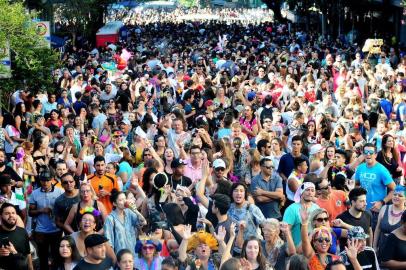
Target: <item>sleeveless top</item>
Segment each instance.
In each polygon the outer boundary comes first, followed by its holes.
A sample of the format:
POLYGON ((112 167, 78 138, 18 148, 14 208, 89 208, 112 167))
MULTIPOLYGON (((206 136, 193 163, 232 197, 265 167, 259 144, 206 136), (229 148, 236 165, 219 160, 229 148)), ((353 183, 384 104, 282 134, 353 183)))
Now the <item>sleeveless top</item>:
POLYGON ((381 232, 380 231, 379 239, 378 244, 379 242, 379 248, 378 246, 379 253, 381 253, 383 248, 385 245, 386 240, 390 233, 401 226, 401 222, 400 218, 399 221, 393 225, 389 224, 389 205, 388 205, 385 210, 384 215, 382 219, 380 224, 380 228, 381 232))
MULTIPOLYGON (((83 215, 83 214, 80 213, 81 208, 80 207, 80 203, 79 201, 76 213, 74 217, 74 219, 71 225, 73 231, 79 231, 80 225, 80 221, 83 215)), ((96 231, 98 231, 103 228, 103 220, 100 212, 99 216, 96 216, 96 231)), ((93 208, 99 211, 97 201, 95 200, 93 204, 93 208)))
MULTIPOLYGON (((318 254, 314 254, 309 260, 308 264, 309 268, 309 270, 325 270, 327 264, 323 264, 320 262, 318 254)), ((328 263, 338 260, 339 258, 338 256, 330 254, 329 255, 328 253, 327 258, 328 263)))
MULTIPOLYGON (((299 183, 299 186, 303 183, 304 179, 303 175, 299 175, 293 170, 291 174, 289 175, 288 180, 290 179, 294 179, 295 180, 299 183)), ((294 201, 294 198, 295 192, 291 191, 288 184, 289 182, 290 181, 286 181, 286 189, 287 199, 294 201)))

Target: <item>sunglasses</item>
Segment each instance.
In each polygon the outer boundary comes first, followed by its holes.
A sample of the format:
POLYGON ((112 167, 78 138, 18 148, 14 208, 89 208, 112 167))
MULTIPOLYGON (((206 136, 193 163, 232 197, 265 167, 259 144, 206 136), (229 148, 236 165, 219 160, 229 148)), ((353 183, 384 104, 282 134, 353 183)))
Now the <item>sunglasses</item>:
POLYGON ((262 166, 265 168, 270 170, 274 168, 273 166, 262 166))
POLYGON ((364 150, 364 155, 371 155, 375 154, 375 151, 373 150, 364 150))
POLYGON ((326 237, 326 238, 321 237, 321 238, 314 239, 319 243, 324 243, 322 242, 330 243, 330 239, 326 237))
POLYGON ((145 250, 151 250, 155 249, 155 246, 147 245, 145 246, 143 246, 142 249, 145 250))
POLYGON ((218 168, 215 168, 215 171, 224 171, 226 169, 224 168, 220 168, 222 167, 218 168))
POLYGON ((329 218, 317 218, 315 219, 317 222, 321 222, 320 223, 324 221, 324 222, 328 222, 329 220, 329 218))

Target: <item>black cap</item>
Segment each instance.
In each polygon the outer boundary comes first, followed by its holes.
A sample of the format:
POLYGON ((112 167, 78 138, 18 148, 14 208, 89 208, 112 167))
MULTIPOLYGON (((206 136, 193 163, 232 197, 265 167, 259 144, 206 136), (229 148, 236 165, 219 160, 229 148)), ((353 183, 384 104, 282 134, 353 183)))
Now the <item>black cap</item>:
POLYGON ((231 201, 230 197, 224 194, 222 194, 216 193, 218 194, 214 194, 210 197, 214 200, 214 205, 215 203, 216 207, 220 207, 229 208, 231 203, 231 201))
POLYGON ((182 159, 177 158, 175 159, 171 162, 171 168, 177 168, 183 165, 187 165, 186 164, 182 159))
POLYGON ((100 245, 108 241, 109 240, 105 237, 99 234, 92 234, 88 236, 87 236, 84 241, 86 249, 87 248, 89 248, 100 245))

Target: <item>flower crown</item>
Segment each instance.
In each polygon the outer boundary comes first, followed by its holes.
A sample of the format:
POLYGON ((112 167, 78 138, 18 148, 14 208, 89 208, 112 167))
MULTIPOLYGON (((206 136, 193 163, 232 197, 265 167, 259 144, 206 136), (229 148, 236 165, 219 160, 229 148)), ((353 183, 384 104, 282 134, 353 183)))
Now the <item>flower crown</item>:
POLYGON ((86 213, 90 213, 96 217, 100 216, 101 214, 102 213, 98 210, 92 207, 86 207, 81 209, 80 209, 79 213, 82 215, 84 215, 86 213))

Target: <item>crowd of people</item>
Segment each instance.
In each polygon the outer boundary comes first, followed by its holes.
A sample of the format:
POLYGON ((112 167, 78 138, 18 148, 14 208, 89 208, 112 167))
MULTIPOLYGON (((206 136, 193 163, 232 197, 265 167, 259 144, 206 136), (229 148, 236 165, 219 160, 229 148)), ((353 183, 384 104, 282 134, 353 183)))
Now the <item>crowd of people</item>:
POLYGON ((56 269, 221 270, 238 269, 243 270, 406 269, 405 157, 406 149, 405 123, 406 115, 406 59, 397 47, 382 46, 382 52, 373 59, 342 39, 328 40, 313 32, 305 32, 270 23, 244 25, 216 22, 174 23, 161 21, 151 25, 127 26, 132 30, 128 40, 97 49, 86 43, 68 48, 63 56, 64 68, 55 70, 55 88, 40 93, 34 89, 20 89, 11 98, 12 111, 2 110, 0 121, 0 190, 1 196, 0 269, 56 269), (115 70, 104 70, 103 64, 117 60, 124 49, 133 54, 126 65, 115 70))
POLYGON ((241 24, 245 25, 252 24, 258 24, 273 21, 273 11, 269 9, 257 8, 193 8, 177 7, 173 9, 169 8, 133 8, 129 10, 127 9, 111 9, 106 17, 106 21, 122 21, 127 24, 136 25, 144 25, 153 24, 157 22, 169 22, 174 23, 191 22, 198 21, 205 22, 213 21, 232 24, 241 24))

